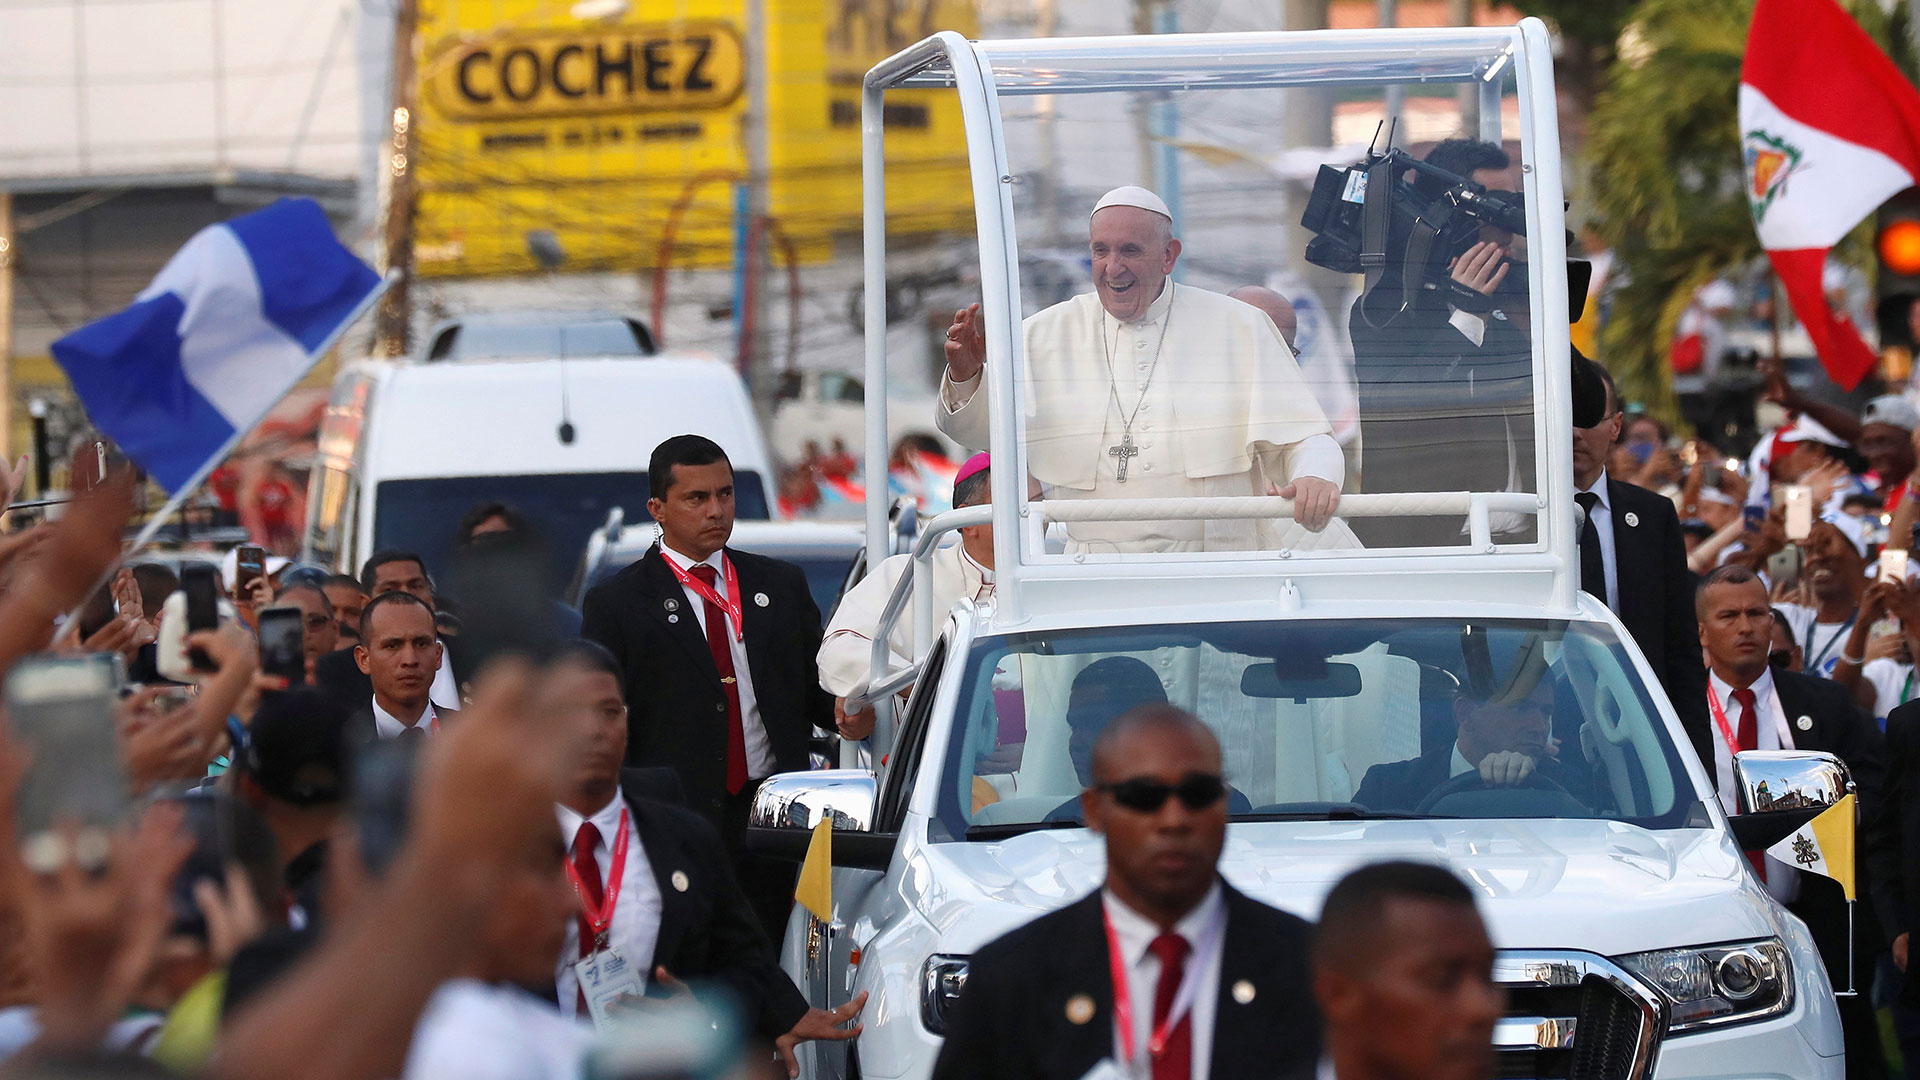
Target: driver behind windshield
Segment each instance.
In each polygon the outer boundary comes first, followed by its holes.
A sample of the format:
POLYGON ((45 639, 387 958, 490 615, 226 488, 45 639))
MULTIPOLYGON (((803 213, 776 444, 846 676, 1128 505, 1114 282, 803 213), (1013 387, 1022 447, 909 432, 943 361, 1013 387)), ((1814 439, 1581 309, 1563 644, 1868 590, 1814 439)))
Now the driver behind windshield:
POLYGON ((1559 759, 1560 741, 1552 736, 1554 681, 1543 673, 1524 694, 1516 685, 1485 697, 1464 686, 1455 698, 1456 740, 1414 759, 1373 765, 1366 773, 1352 801, 1375 811, 1425 812, 1431 796, 1445 786, 1453 790, 1550 786, 1579 790, 1569 767, 1559 759))

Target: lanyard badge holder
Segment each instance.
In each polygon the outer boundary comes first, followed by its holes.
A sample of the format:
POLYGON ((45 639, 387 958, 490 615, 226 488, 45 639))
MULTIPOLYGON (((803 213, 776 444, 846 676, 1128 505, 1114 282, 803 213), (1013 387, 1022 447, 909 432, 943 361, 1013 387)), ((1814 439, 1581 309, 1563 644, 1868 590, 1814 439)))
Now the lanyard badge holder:
POLYGON ((592 904, 573 862, 566 863, 566 872, 580 902, 583 915, 595 938, 593 952, 573 964, 576 979, 596 1028, 608 1025, 622 1006, 640 999, 645 989, 644 975, 610 945, 610 931, 621 888, 630 840, 630 817, 623 807, 613 849, 607 885, 602 903, 592 904))

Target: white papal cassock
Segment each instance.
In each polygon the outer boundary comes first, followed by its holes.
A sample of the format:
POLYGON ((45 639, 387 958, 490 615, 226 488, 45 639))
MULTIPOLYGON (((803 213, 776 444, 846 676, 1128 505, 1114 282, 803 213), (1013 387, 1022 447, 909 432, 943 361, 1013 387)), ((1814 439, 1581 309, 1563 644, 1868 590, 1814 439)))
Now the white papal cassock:
MULTIPOLYGON (((817 657, 820 686, 828 692, 843 698, 866 684, 870 671, 872 641, 887 602, 901 576, 911 573, 912 555, 900 554, 885 559, 876 572, 867 575, 840 599, 828 624, 817 657)), ((993 574, 966 554, 961 544, 955 543, 937 549, 931 557, 933 608, 937 626, 960 599, 984 600, 993 594, 993 574)), ((890 634, 890 671, 906 666, 914 656, 913 602, 911 598, 890 634)))
MULTIPOLYGON (((1044 498, 1198 498, 1265 494, 1267 479, 1282 486, 1299 476, 1317 476, 1340 486, 1345 471, 1342 454, 1289 348, 1265 313, 1228 296, 1169 282, 1139 320, 1129 323, 1114 318, 1091 292, 1056 304, 1025 319, 1024 423, 1029 472, 1041 483, 1044 498), (1135 454, 1128 460, 1110 452, 1124 442, 1129 414, 1135 454)), ((1173 520, 1068 524, 1070 552, 1154 552, 1358 546, 1350 530, 1338 519, 1316 535, 1292 522, 1173 520)), ((988 399, 979 376, 960 384, 944 378, 936 426, 966 447, 988 449, 988 399)))

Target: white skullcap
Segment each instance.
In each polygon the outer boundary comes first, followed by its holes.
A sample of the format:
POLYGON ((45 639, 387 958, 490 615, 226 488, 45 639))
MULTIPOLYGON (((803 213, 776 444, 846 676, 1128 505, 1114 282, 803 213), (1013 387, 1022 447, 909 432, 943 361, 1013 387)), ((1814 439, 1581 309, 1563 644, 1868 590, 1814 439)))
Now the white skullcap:
POLYGON ((1139 208, 1161 215, 1171 221, 1171 211, 1163 200, 1150 190, 1138 186, 1128 185, 1113 189, 1103 195, 1094 208, 1094 213, 1111 206, 1127 206, 1139 208))

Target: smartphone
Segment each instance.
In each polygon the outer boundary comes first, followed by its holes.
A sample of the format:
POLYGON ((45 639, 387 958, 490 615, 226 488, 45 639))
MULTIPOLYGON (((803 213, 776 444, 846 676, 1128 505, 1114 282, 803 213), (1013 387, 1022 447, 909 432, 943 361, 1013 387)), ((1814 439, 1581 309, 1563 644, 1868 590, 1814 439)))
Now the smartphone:
POLYGON ((1744 529, 1749 532, 1758 533, 1764 526, 1768 513, 1768 509, 1765 505, 1752 503, 1748 503, 1743 506, 1742 512, 1744 529))
POLYGON ((224 889, 227 883, 227 867, 241 860, 235 844, 236 818, 243 811, 228 795, 214 791, 192 791, 171 798, 182 810, 182 832, 193 840, 192 849, 173 878, 170 889, 171 934, 206 940, 208 931, 205 915, 193 894, 199 881, 209 880, 224 889))
MULTIPOLYGON (((181 589, 186 599, 186 628, 189 633, 217 629, 219 621, 218 601, 219 593, 218 569, 211 564, 200 562, 183 564, 180 573, 181 589)), ((195 671, 210 672, 218 669, 202 649, 189 648, 189 662, 195 671)))
POLYGON ((1803 540, 1809 535, 1813 519, 1812 488, 1802 485, 1786 485, 1784 491, 1785 513, 1785 532, 1788 539, 1794 541, 1803 540))
POLYGON ((87 828, 109 828, 122 820, 129 806, 128 784, 119 753, 115 711, 124 674, 117 654, 62 656, 42 653, 21 660, 6 679, 4 693, 10 729, 31 758, 20 784, 15 812, 17 835, 22 841, 38 837, 64 822, 87 828))
POLYGON ((1878 581, 1896 581, 1904 583, 1907 577, 1909 555, 1908 551, 1897 549, 1883 549, 1879 555, 1878 581))
POLYGON ((253 582, 265 576, 265 567, 266 553, 262 546, 244 545, 237 548, 234 592, 237 597, 244 597, 249 593, 253 582))
POLYGON ((304 611, 298 607, 280 606, 263 609, 257 614, 260 667, 263 674, 286 678, 291 686, 305 684, 304 611))

